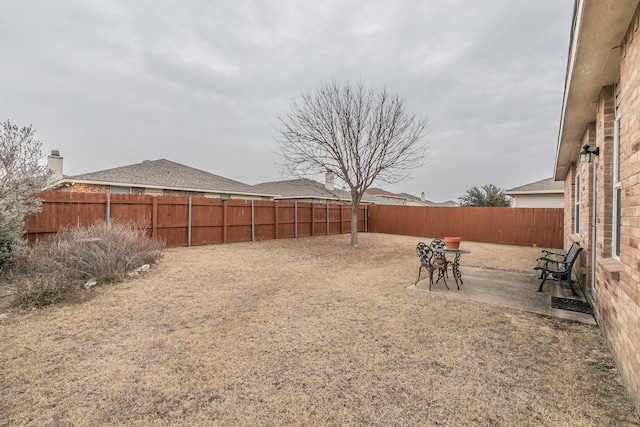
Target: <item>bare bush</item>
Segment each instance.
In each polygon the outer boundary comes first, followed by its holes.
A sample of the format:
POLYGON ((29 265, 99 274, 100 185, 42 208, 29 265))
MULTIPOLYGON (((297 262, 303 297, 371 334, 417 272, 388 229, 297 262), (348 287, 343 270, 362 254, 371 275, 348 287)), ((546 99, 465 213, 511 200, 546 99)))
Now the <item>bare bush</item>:
POLYGON ((24 307, 40 307, 61 302, 67 300, 75 294, 80 289, 79 285, 65 275, 58 271, 53 271, 49 272, 39 272, 14 276, 12 279, 14 283, 12 298, 13 305, 24 307))
POLYGON ((41 240, 28 247, 23 247, 14 252, 12 259, 17 271, 23 273, 16 282, 16 304, 21 305, 44 305, 56 302, 75 290, 81 288, 80 283, 89 279, 94 279, 99 283, 118 281, 122 279, 130 272, 145 264, 151 264, 160 257, 163 244, 157 239, 151 239, 145 235, 145 227, 133 224, 110 223, 101 222, 85 228, 73 228, 59 232, 54 238, 41 240))

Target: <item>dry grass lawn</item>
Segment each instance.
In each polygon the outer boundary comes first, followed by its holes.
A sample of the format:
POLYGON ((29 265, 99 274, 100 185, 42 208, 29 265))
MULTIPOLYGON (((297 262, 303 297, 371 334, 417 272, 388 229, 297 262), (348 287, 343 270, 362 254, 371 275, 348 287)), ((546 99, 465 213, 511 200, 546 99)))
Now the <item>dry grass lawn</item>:
MULTIPOLYGON (((598 327, 407 289, 416 278, 418 263, 414 247, 421 238, 361 233, 359 248, 350 248, 348 235, 247 243, 167 250, 162 260, 141 278, 96 288, 94 297, 86 302, 12 314, 0 320, 0 424, 5 425, 427 425, 614 426, 639 425, 598 327)), ((463 242, 462 247, 473 251, 463 259, 464 265, 532 272, 531 264, 540 249, 509 247, 463 242), (501 259, 490 265, 486 259, 501 259)))

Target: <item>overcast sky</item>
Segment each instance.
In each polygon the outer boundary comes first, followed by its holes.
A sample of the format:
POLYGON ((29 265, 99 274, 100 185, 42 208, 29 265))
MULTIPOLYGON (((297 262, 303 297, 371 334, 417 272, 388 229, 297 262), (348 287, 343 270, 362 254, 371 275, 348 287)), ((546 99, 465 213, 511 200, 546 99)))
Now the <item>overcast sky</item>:
POLYGON ((57 148, 64 158, 65 174, 72 175, 164 158, 249 184, 282 179, 275 166, 277 146, 276 116, 287 112, 292 101, 299 99, 300 93, 333 79, 339 82, 365 80, 368 85, 408 96, 407 107, 412 112, 429 118, 426 165, 414 171, 414 179, 383 189, 420 195, 423 190, 433 202, 459 198, 471 186, 491 183, 507 189, 552 176, 564 87, 573 0, 394 0, 320 1, 284 0, 96 1, 0 0, 0 119, 20 126, 32 124, 46 154, 57 148))

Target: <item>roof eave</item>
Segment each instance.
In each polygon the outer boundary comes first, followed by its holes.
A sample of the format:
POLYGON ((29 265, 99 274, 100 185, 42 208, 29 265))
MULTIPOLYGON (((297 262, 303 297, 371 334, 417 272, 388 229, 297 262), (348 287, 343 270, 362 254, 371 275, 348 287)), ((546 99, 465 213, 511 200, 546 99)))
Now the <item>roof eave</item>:
POLYGON ((596 102, 602 88, 615 83, 619 74, 621 52, 620 45, 640 0, 578 0, 575 8, 565 84, 564 95, 556 154, 554 178, 556 181, 563 180, 572 164, 577 160, 583 134, 588 123, 593 122, 596 116, 596 102))
POLYGON ((506 191, 505 194, 510 195, 528 195, 549 194, 564 194, 564 190, 540 190, 536 191, 506 191))

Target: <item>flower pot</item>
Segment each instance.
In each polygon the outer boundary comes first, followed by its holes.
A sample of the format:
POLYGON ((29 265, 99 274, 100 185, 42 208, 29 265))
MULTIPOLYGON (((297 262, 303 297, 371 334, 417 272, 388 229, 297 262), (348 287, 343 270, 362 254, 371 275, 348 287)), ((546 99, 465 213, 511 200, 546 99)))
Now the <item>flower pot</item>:
POLYGON ((461 237, 445 237, 444 239, 447 249, 459 249, 459 245, 461 240, 461 237))

